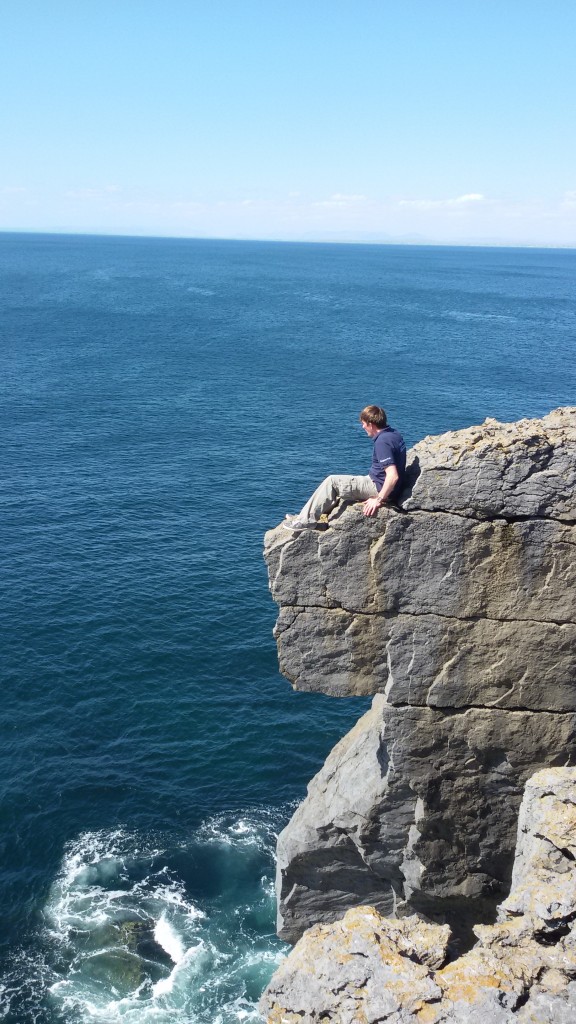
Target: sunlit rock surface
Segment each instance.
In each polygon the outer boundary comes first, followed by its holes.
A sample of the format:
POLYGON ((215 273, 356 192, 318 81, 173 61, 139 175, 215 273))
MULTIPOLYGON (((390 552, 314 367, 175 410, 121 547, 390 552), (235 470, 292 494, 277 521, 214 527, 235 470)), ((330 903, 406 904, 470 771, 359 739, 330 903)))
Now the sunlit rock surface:
POLYGON ((260 1003, 268 1024, 311 1024, 320 1020, 334 1024, 375 1024, 380 1021, 401 1024, 571 1024, 576 1018, 576 769, 541 770, 528 782, 520 814, 512 893, 500 908, 497 924, 475 927, 477 943, 468 953, 448 963, 448 927, 425 923, 414 916, 395 921, 384 918, 368 905, 349 910, 341 920, 328 925, 317 925, 308 930, 274 976, 260 1003))
POLYGON ((278 843, 279 934, 294 942, 310 924, 334 920, 349 908, 366 902, 387 914, 418 912, 452 924, 491 919, 494 906, 509 888, 519 803, 526 779, 543 766, 572 764, 576 758, 576 408, 557 410, 544 418, 504 425, 488 419, 483 425, 422 440, 409 454, 409 477, 400 510, 386 507, 373 519, 363 518, 359 504, 336 509, 325 530, 294 535, 280 527, 266 534, 265 549, 272 593, 280 608, 276 632, 281 669, 297 689, 319 691, 335 696, 376 695, 371 710, 332 752, 278 843))

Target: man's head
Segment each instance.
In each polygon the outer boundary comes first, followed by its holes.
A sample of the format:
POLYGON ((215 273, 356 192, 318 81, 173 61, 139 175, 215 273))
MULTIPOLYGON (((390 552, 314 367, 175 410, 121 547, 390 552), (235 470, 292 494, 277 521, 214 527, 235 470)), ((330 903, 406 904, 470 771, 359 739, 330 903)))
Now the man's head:
POLYGON ((375 405, 367 405, 361 412, 359 418, 362 425, 368 434, 372 436, 380 430, 387 426, 387 417, 385 412, 382 408, 375 405))

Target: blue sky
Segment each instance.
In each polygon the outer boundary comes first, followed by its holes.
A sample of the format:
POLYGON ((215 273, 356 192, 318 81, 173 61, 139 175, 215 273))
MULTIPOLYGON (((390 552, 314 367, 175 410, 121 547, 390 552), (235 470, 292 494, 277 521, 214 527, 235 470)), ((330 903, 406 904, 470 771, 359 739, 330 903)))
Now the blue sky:
POLYGON ((0 139, 0 230, 53 230, 243 238, 448 242, 576 246, 576 2, 568 0, 229 0, 3 0, 0 23, 0 139))

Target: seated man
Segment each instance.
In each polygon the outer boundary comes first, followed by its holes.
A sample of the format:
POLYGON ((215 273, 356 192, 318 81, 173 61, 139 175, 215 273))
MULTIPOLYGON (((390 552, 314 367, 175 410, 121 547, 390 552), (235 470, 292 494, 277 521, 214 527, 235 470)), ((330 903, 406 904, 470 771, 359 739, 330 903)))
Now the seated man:
POLYGON ((322 482, 296 517, 287 517, 284 527, 295 532, 315 528, 321 515, 329 512, 342 500, 364 500, 363 514, 372 517, 383 503, 398 496, 402 489, 406 462, 406 449, 404 441, 399 432, 388 426, 385 410, 375 405, 367 405, 360 414, 360 421, 368 436, 374 439, 372 462, 368 475, 364 476, 346 475, 330 475, 322 482))

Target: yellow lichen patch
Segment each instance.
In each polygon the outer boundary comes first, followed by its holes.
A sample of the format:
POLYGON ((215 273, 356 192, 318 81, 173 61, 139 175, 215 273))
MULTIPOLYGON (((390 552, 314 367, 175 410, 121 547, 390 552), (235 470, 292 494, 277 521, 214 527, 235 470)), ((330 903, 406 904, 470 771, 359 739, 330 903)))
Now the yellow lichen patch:
POLYGON ((302 1016, 275 1005, 270 1012, 266 1019, 268 1024, 302 1024, 302 1016))
POLYGON ((437 973, 434 979, 452 1002, 463 1001, 471 1004, 480 1001, 484 996, 487 989, 509 992, 519 992, 523 990, 525 981, 525 965, 520 963, 511 968, 508 963, 500 962, 497 957, 473 951, 437 973))
POLYGON ((378 948, 379 957, 382 963, 394 970, 401 971, 405 971, 409 965, 414 968, 414 973, 418 976, 423 976, 427 974, 427 970, 419 965, 412 963, 406 958, 401 956, 387 945, 382 942, 378 948))
POLYGON ((531 939, 533 933, 530 923, 523 916, 492 925, 477 925, 472 929, 483 947, 490 948, 498 946, 503 948, 509 946, 517 947, 523 941, 531 939))
POLYGON ((416 1010, 416 1017, 419 1024, 436 1024, 439 1018, 439 1008, 438 1004, 425 1003, 421 1008, 416 1010))
POLYGON ((455 981, 445 989, 445 996, 452 1002, 462 1001, 471 1005, 484 999, 485 990, 490 988, 498 990, 500 989, 497 979, 487 975, 478 977, 476 975, 472 980, 464 975, 459 979, 455 981))
POLYGON ((574 852, 576 848, 576 804, 563 804, 560 811, 557 800, 550 809, 550 813, 539 826, 541 833, 560 849, 567 848, 574 852))

